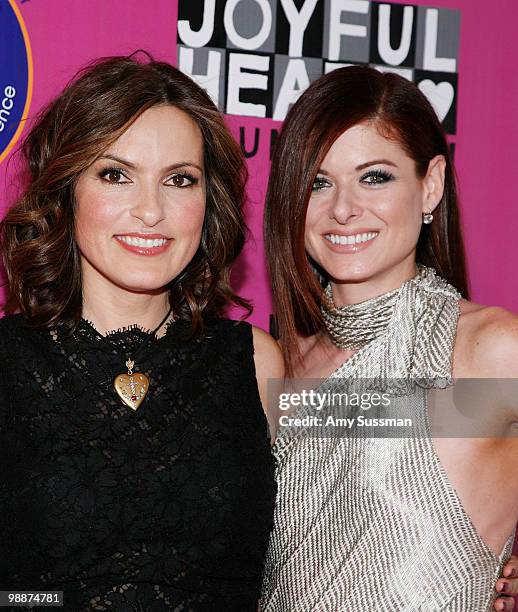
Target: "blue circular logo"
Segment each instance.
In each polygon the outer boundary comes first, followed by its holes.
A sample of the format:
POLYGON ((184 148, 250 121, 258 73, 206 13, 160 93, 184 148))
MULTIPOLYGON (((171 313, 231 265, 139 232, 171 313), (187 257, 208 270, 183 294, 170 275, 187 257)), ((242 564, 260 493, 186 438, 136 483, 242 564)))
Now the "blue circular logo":
POLYGON ((28 34, 21 13, 14 0, 0 0, 0 39, 2 43, 0 47, 0 162, 6 157, 20 136, 27 116, 31 100, 33 80, 33 69, 32 58, 28 34))

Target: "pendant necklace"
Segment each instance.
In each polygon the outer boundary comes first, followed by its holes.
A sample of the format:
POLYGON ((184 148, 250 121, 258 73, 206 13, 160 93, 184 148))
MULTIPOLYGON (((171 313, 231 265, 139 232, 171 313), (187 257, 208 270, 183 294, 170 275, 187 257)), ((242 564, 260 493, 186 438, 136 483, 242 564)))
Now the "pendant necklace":
POLYGON ((173 308, 170 308, 167 314, 157 327, 152 331, 133 356, 129 356, 125 364, 127 369, 127 373, 124 372, 117 375, 113 381, 113 386, 117 394, 125 405, 136 411, 144 400, 149 388, 149 377, 141 372, 134 372, 133 369, 138 358, 149 343, 155 336, 158 331, 164 324, 171 314, 173 308))

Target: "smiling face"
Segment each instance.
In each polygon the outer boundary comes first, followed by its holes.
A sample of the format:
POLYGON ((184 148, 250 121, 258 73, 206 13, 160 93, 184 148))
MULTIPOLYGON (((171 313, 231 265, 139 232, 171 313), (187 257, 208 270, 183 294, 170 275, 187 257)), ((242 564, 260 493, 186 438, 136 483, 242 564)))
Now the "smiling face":
POLYGON ((325 157, 315 180, 307 211, 305 230, 305 245, 307 253, 326 271, 334 285, 351 283, 362 284, 364 293, 358 301, 397 287, 415 274, 415 251, 422 224, 422 214, 433 210, 442 198, 444 175, 444 156, 438 156, 430 161, 427 175, 422 179, 417 178, 415 164, 398 142, 384 138, 372 124, 362 123, 347 130, 336 139, 325 157))
POLYGON ((92 292, 105 287, 121 291, 141 293, 158 293, 188 265, 199 247, 205 212, 205 185, 203 161, 203 139, 198 126, 187 114, 175 107, 162 105, 148 109, 79 177, 75 190, 75 221, 76 239, 81 255, 83 287, 92 292))

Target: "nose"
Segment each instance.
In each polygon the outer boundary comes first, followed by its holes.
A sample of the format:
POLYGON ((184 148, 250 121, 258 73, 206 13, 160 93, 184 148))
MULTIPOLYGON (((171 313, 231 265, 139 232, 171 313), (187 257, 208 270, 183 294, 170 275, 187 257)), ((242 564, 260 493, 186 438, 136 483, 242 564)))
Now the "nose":
POLYGON ((150 184, 142 187, 136 195, 137 199, 131 209, 131 214, 135 217, 143 222, 146 226, 151 227, 155 226, 165 218, 165 207, 163 199, 159 186, 150 184))
POLYGON ((355 195, 349 190, 343 186, 336 190, 335 196, 329 207, 329 218, 334 220, 341 225, 345 225, 350 221, 362 215, 363 210, 357 200, 355 195))

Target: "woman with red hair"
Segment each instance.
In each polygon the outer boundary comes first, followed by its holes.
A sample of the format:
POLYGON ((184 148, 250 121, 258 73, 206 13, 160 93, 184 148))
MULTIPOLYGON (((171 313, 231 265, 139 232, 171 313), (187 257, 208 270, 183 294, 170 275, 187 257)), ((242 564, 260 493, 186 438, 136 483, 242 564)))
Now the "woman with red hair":
POLYGON ((269 612, 359 610, 458 612, 487 610, 492 604, 495 582, 511 552, 518 515, 518 472, 505 469, 518 454, 518 403, 513 385, 496 384, 499 393, 481 397, 499 379, 518 379, 518 317, 500 309, 470 303, 453 163, 445 134, 430 103, 414 84, 400 76, 360 66, 336 69, 314 82, 301 96, 288 115, 274 153, 266 206, 265 236, 271 280, 276 303, 279 337, 289 373, 294 379, 319 379, 312 389, 320 397, 352 397, 356 391, 385 391, 391 406, 372 411, 375 416, 409 417, 394 419, 372 419, 352 402, 338 428, 335 406, 300 405, 282 419, 275 447, 278 489, 275 523, 266 563, 262 609, 269 612), (481 388, 475 379, 487 379, 481 388))

